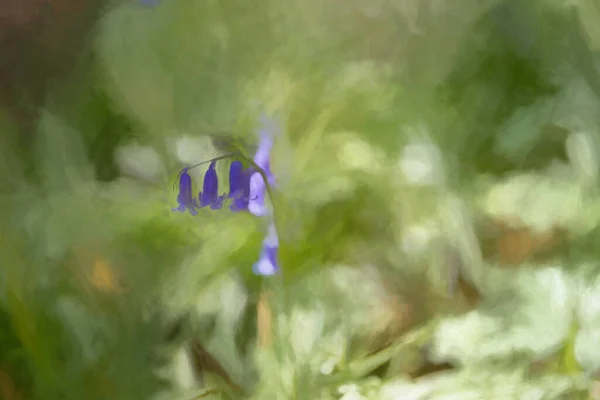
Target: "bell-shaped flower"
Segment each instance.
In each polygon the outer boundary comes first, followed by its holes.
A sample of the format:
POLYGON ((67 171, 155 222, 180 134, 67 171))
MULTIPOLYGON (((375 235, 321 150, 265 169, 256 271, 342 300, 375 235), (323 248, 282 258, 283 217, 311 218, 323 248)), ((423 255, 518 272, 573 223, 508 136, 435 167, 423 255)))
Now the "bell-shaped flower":
POLYGON ((261 253, 257 262, 253 266, 253 272, 258 275, 267 276, 276 274, 279 270, 278 254, 279 246, 279 242, 277 232, 274 224, 272 221, 269 225, 267 235, 263 241, 261 253))
POLYGON ((243 190, 244 182, 243 183, 244 173, 244 169, 243 165, 241 161, 237 160, 231 163, 229 173, 229 178, 230 190, 227 198, 234 198, 238 196, 243 190))
POLYGON ((258 275, 267 276, 276 274, 280 269, 278 261, 279 240, 273 218, 266 208, 265 201, 268 185, 273 188, 276 180, 270 169, 270 155, 273 144, 275 133, 278 127, 273 121, 263 116, 261 120, 262 126, 259 132, 260 136, 257 150, 253 158, 254 167, 245 169, 241 161, 233 161, 230 166, 229 173, 229 193, 219 194, 219 184, 216 169, 216 162, 231 155, 220 156, 211 160, 208 168, 204 176, 203 189, 195 200, 192 195, 192 181, 187 171, 191 168, 204 164, 205 162, 199 163, 184 169, 180 176, 178 201, 180 205, 175 211, 183 211, 187 210, 193 215, 197 214, 196 208, 201 208, 209 206, 213 210, 222 208, 225 199, 231 200, 229 207, 234 212, 247 210, 256 216, 269 218, 268 230, 263 241, 259 258, 253 266, 253 272, 258 275))
POLYGON ((233 199, 229 209, 234 212, 247 210, 248 208, 250 192, 250 177, 254 170, 253 168, 244 169, 243 164, 239 161, 235 161, 230 164, 229 178, 230 190, 228 196, 229 199, 233 199))
POLYGON ((188 172, 188 168, 184 168, 181 172, 179 176, 179 192, 177 198, 178 204, 179 202, 179 207, 172 209, 173 211, 182 212, 189 211, 190 214, 194 216, 197 215, 197 211, 195 209, 196 203, 194 198, 192 194, 192 181, 191 177, 188 172))
POLYGON ((213 210, 221 208, 224 200, 224 196, 218 194, 218 178, 217 173, 215 168, 216 164, 215 159, 210 163, 209 167, 204 176, 203 187, 203 191, 200 192, 198 197, 199 199, 199 207, 202 208, 208 206, 213 210))
MULTIPOLYGON (((259 132, 260 135, 258 148, 253 159, 257 166, 260 167, 267 179, 269 185, 274 187, 275 183, 274 176, 270 169, 270 154, 273 144, 274 135, 277 128, 274 122, 263 116, 261 119, 262 126, 259 132)), ((250 177, 249 188, 249 199, 248 210, 253 214, 257 216, 264 216, 266 212, 265 200, 267 184, 264 180, 262 175, 258 172, 254 172, 250 177)))

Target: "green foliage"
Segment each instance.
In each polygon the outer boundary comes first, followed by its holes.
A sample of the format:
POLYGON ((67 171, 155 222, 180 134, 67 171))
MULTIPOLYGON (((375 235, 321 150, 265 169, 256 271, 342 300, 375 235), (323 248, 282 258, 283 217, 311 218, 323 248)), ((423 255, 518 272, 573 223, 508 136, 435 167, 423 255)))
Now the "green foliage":
MULTIPOLYGON (((247 399, 406 399, 591 398, 587 385, 595 381, 600 367, 598 297, 599 154, 598 12, 594 0, 569 5, 555 1, 460 1, 244 2, 190 1, 111 2, 98 22, 92 40, 67 79, 50 86, 33 135, 6 109, 0 116, 0 397, 15 399, 247 399), (235 149, 251 159, 257 143, 256 131, 261 113, 277 118, 282 127, 272 150, 271 166, 277 182, 269 199, 279 236, 282 275, 266 278, 252 274, 268 223, 249 214, 201 209, 197 216, 169 211, 177 204, 173 182, 180 168, 235 149)), ((206 166, 191 170, 196 195, 206 166)), ((220 181, 227 182, 227 159, 216 166, 220 181)))

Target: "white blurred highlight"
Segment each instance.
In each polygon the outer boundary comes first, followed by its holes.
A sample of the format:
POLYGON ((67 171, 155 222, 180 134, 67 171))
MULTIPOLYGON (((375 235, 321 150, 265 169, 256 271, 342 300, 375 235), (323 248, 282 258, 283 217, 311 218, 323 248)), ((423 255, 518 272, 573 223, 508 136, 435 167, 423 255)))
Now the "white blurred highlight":
POLYGON ((439 234, 439 228, 432 222, 429 222, 421 224, 416 224, 408 227, 404 232, 402 238, 402 250, 406 253, 412 255, 422 254, 428 249, 432 239, 439 234))
POLYGON ((377 155, 373 147, 363 140, 355 139, 343 143, 338 154, 338 159, 343 168, 349 170, 359 170, 368 172, 377 169, 380 165, 381 155, 377 155))
POLYGON ((165 173, 165 169, 159 154, 151 147, 134 144, 123 146, 117 149, 115 156, 121 171, 129 175, 147 180, 155 180, 165 173))
POLYGON ((193 164, 204 161, 216 156, 216 150, 209 137, 200 137, 198 138, 187 135, 183 135, 172 143, 173 152, 176 156, 179 162, 183 164, 193 164))
POLYGON ((441 156, 438 148, 432 143, 422 141, 409 144, 403 148, 398 165, 399 168, 408 182, 415 185, 432 185, 441 183, 442 179, 441 160, 441 156))
POLYGON ((566 140, 566 150, 571 163, 581 177, 591 182, 595 182, 598 177, 599 164, 598 155, 598 143, 590 133, 584 132, 576 132, 569 135, 566 140))

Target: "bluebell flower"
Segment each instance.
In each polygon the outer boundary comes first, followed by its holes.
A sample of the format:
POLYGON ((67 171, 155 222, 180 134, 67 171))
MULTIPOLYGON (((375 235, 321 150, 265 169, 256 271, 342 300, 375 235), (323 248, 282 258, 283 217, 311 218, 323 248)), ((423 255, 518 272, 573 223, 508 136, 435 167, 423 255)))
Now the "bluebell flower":
POLYGON ((279 248, 279 243, 277 231, 273 220, 273 216, 268 213, 265 203, 265 197, 267 193, 267 184, 270 188, 275 186, 275 178, 270 168, 270 155, 277 126, 274 121, 267 118, 263 115, 261 119, 262 126, 259 130, 259 142, 257 150, 253 159, 254 163, 262 170, 263 174, 253 171, 250 177, 249 184, 249 195, 248 210, 254 215, 269 218, 269 223, 258 261, 253 266, 253 272, 258 275, 269 276, 276 274, 279 270, 278 252, 279 248))
POLYGON ((254 215, 260 217, 265 217, 269 219, 267 232, 262 244, 262 248, 258 260, 252 267, 255 274, 265 276, 273 275, 279 271, 278 255, 279 241, 273 217, 268 211, 265 202, 268 187, 275 187, 275 178, 270 168, 270 155, 277 126, 273 121, 263 116, 261 120, 262 125, 259 131, 259 143, 253 159, 254 166, 245 169, 242 162, 238 160, 232 162, 229 171, 229 192, 219 195, 219 184, 216 169, 216 162, 233 154, 221 156, 183 169, 180 175, 180 192, 177 199, 180 205, 175 211, 183 211, 187 210, 193 215, 197 214, 195 209, 209 206, 212 210, 221 209, 226 199, 231 201, 230 210, 235 212, 247 210, 254 215), (203 189, 198 195, 198 200, 194 199, 192 195, 192 183, 191 178, 187 172, 189 169, 210 162, 208 169, 204 175, 203 189))
POLYGON ((267 235, 263 241, 262 248, 258 261, 253 266, 253 272, 258 275, 269 276, 276 274, 279 270, 278 256, 279 242, 277 232, 274 224, 272 221, 268 227, 267 235))
POLYGON ((179 207, 172 209, 173 211, 182 212, 189 211, 190 214, 194 216, 197 215, 197 211, 195 209, 196 203, 194 198, 192 194, 192 181, 191 177, 187 172, 189 168, 184 168, 181 172, 179 176, 179 192, 177 198, 178 204, 179 202, 179 207))
POLYGON ((243 165, 241 161, 236 160, 230 164, 229 178, 230 190, 228 196, 230 199, 235 197, 239 195, 243 191, 244 181, 243 183, 244 173, 244 169, 243 165))
POLYGON ((247 210, 250 197, 250 177, 255 170, 252 168, 244 169, 243 164, 239 161, 235 161, 230 164, 229 179, 230 188, 228 198, 232 200, 232 204, 230 206, 230 210, 235 212, 247 210))
MULTIPOLYGON (((275 184, 275 179, 270 169, 270 154, 273 144, 273 138, 276 127, 273 122, 264 117, 260 118, 263 125, 259 131, 260 136, 258 148, 253 159, 257 166, 261 168, 267 178, 268 183, 272 188, 275 184)), ((258 172, 254 172, 250 177, 249 188, 249 200, 248 209, 253 215, 260 216, 266 215, 266 211, 265 200, 267 184, 264 180, 262 175, 258 172)))
POLYGON ((215 167, 216 165, 216 160, 214 160, 210 163, 209 167, 204 176, 203 189, 199 194, 198 199, 199 199, 199 203, 198 207, 202 208, 208 206, 213 210, 221 208, 223 204, 225 195, 218 195, 218 178, 215 167))

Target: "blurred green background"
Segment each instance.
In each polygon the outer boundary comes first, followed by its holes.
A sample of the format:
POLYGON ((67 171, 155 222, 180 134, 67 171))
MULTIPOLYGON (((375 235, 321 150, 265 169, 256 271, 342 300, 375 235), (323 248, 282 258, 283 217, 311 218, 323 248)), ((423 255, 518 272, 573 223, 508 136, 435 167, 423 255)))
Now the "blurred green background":
MULTIPOLYGON (((327 1, 101 0, 7 0, 0 4, 0 396, 5 400, 186 399, 342 399, 600 399, 600 181, 600 1, 541 0, 331 0, 327 1), (259 277, 251 273, 264 237, 265 223, 249 214, 202 210, 195 216, 170 211, 177 205, 173 184, 180 168, 237 149, 250 153, 256 145, 260 114, 275 115, 283 125, 272 153, 272 169, 278 181, 271 198, 280 239, 281 276, 259 277)), ((200 167, 192 173, 198 189, 204 172, 200 167)), ((226 182, 226 161, 216 168, 226 182)))

